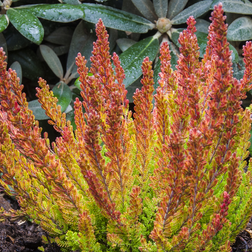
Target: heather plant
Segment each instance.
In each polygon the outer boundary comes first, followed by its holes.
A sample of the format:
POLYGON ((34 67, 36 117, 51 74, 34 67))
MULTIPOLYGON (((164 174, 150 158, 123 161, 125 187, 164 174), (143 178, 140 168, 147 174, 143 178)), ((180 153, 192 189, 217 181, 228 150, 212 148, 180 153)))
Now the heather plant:
POLYGON ((50 144, 47 133, 41 136, 41 129, 34 117, 14 71, 6 69, 4 52, 0 49, 0 170, 3 174, 0 184, 6 193, 17 198, 20 206, 20 210, 1 211, 1 217, 19 218, 26 215, 48 232, 50 241, 55 241, 65 250, 96 251, 231 251, 230 245, 234 242, 236 236, 246 225, 252 213, 251 165, 249 164, 245 173, 243 169, 246 165, 245 159, 248 155, 250 123, 250 108, 243 110, 240 105, 250 87, 252 64, 252 43, 248 41, 244 47, 244 60, 246 68, 242 80, 233 79, 231 55, 226 37, 227 31, 222 6, 218 5, 213 10, 206 51, 203 60, 199 60, 199 48, 195 34, 195 20, 190 16, 187 21, 188 28, 180 34, 180 54, 176 70, 172 70, 168 43, 163 43, 160 50, 161 72, 154 107, 152 102, 154 89, 152 62, 145 58, 142 65, 142 89, 135 92, 134 97, 135 111, 133 115, 129 110, 125 87, 123 83, 125 75, 116 52, 111 58, 109 51, 108 35, 101 19, 96 26, 97 39, 93 49, 90 69, 87 68, 85 58, 79 54, 76 59, 80 81, 82 101, 76 98, 74 107, 76 131, 66 117, 45 80, 40 79, 37 95, 42 107, 50 118, 49 122, 62 135, 50 144))

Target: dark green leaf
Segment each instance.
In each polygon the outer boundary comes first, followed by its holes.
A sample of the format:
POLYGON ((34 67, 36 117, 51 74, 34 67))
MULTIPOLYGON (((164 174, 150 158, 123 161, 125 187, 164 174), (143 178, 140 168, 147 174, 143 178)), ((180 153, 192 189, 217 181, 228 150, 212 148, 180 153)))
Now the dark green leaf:
POLYGON ((124 68, 126 78, 124 82, 126 88, 142 75, 141 67, 144 58, 148 56, 150 61, 153 61, 157 54, 159 47, 159 43, 157 38, 153 37, 150 37, 140 41, 129 48, 119 56, 123 70, 124 68))
POLYGON ((39 44, 42 42, 44 35, 44 30, 42 25, 36 16, 35 16, 31 13, 25 10, 11 8, 7 10, 7 15, 10 21, 17 30, 25 37, 34 43, 39 44))
POLYGON ((45 40, 52 43, 62 45, 69 45, 71 41, 73 33, 73 31, 72 27, 68 26, 63 26, 65 27, 61 27, 54 31, 46 37, 45 37, 44 41, 45 40))
POLYGON ((54 73, 55 75, 61 79, 63 78, 63 68, 61 63, 58 57, 54 51, 49 47, 45 45, 40 45, 40 51, 42 56, 50 68, 54 73))
POLYGON ((74 21, 83 18, 84 14, 81 8, 78 7, 82 5, 59 4, 39 4, 37 5, 31 5, 28 7, 26 9, 33 13, 36 16, 40 18, 48 20, 57 22, 66 23, 74 21))
POLYGON ((76 5, 78 5, 82 3, 78 0, 62 0, 62 3, 76 5))
POLYGON ((3 37, 3 33, 0 33, 0 47, 3 47, 5 53, 8 58, 8 52, 7 45, 4 35, 3 37))
POLYGON ((168 5, 168 1, 166 0, 154 0, 153 2, 154 8, 156 13, 159 18, 162 17, 166 17, 167 15, 168 5))
POLYGON ((36 120, 46 120, 50 118, 45 114, 45 110, 41 108, 41 104, 37 101, 39 100, 33 100, 28 103, 28 107, 31 111, 32 110, 36 120))
POLYGON ((178 47, 180 47, 180 42, 179 44, 178 40, 180 33, 185 29, 181 28, 177 28, 179 29, 172 29, 171 39, 174 44, 178 47))
POLYGON ((72 99, 72 93, 68 85, 67 85, 63 82, 58 82, 60 83, 56 84, 52 90, 54 94, 54 96, 58 98, 58 103, 56 104, 61 106, 61 111, 64 112, 70 103, 72 99))
POLYGON ((92 55, 93 45, 93 41, 95 41, 96 37, 94 33, 90 33, 90 32, 86 30, 85 25, 83 21, 81 21, 76 28, 74 32, 70 46, 70 48, 67 61, 67 72, 72 66, 72 68, 71 72, 75 74, 77 78, 77 67, 75 63, 75 59, 79 51, 86 58, 87 62, 87 66, 90 66, 90 56, 92 55))
POLYGON ((189 0, 172 0, 170 1, 169 2, 168 8, 168 12, 167 16, 170 20, 179 13, 183 10, 186 5, 188 1, 189 0))
POLYGON ((19 81, 20 85, 22 82, 22 70, 21 66, 19 62, 16 61, 12 63, 10 67, 11 69, 16 71, 17 75, 17 78, 18 76, 20 80, 19 81))
POLYGON ((149 0, 131 0, 135 6, 144 17, 153 22, 158 18, 155 12, 154 13, 154 8, 153 3, 149 0))
POLYGON ((9 24, 9 20, 7 16, 8 15, 0 14, 0 32, 4 31, 8 26, 9 24))
POLYGON ((117 44, 121 50, 123 52, 136 43, 137 42, 133 40, 128 38, 121 38, 116 40, 117 44))
POLYGON ((235 0, 214 0, 212 3, 210 8, 213 9, 216 4, 222 3, 222 7, 225 12, 244 14, 252 15, 252 3, 246 0, 247 1, 235 0))
POLYGON ((14 61, 18 61, 21 64, 22 68, 23 76, 29 79, 37 81, 39 77, 43 77, 44 75, 43 65, 42 64, 40 60, 38 60, 38 56, 30 49, 28 48, 26 48, 21 50, 13 52, 9 52, 8 59, 8 60, 10 64, 14 62, 14 61))
POLYGON ((196 23, 195 28, 196 26, 197 31, 203 32, 207 34, 208 34, 208 29, 210 24, 211 23, 203 19, 196 19, 196 23))
POLYGON ((146 19, 136 15, 123 11, 110 7, 97 4, 84 4, 80 5, 83 9, 85 13, 85 17, 83 19, 89 22, 96 24, 100 18, 101 18, 105 26, 111 28, 119 30, 131 32, 136 33, 145 33, 150 29, 154 29, 155 25, 146 19))
POLYGON ((252 19, 249 17, 240 17, 233 21, 228 28, 227 35, 227 39, 231 41, 242 41, 251 40, 252 38, 252 19))
POLYGON ((233 69, 233 76, 237 79, 239 80, 243 78, 245 67, 245 65, 243 59, 240 57, 238 61, 239 62, 233 63, 232 67, 233 69))
POLYGON ((141 79, 141 77, 140 77, 129 86, 126 88, 127 92, 127 98, 129 101, 129 103, 133 103, 133 96, 137 88, 140 89, 142 88, 142 85, 140 81, 141 79))
POLYGON ((195 19, 200 16, 207 12, 209 9, 212 2, 210 1, 201 1, 192 5, 185 9, 173 18, 172 19, 172 24, 181 24, 186 22, 189 16, 193 16, 195 19))
POLYGON ((32 44, 32 42, 23 36, 15 29, 13 25, 9 25, 7 30, 6 28, 5 32, 4 30, 4 36, 6 40, 8 49, 8 51, 13 51, 22 49, 32 44))

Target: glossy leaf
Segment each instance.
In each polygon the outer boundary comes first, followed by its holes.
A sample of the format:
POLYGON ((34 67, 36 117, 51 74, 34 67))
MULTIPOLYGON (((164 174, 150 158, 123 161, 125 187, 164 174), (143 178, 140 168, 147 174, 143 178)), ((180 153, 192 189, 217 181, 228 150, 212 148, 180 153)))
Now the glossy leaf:
POLYGON ((97 4, 83 4, 79 6, 84 10, 85 14, 85 16, 83 19, 89 22, 96 24, 100 18, 101 18, 105 26, 111 28, 119 30, 131 32, 136 33, 145 33, 150 29, 152 29, 156 26, 148 20, 139 16, 123 11, 110 7, 97 4))
MULTIPOLYGON (((243 78, 245 67, 244 61, 243 61, 242 57, 240 57, 238 62, 232 64, 234 65, 232 65, 233 71, 233 76, 237 79, 239 80, 243 78)), ((251 99, 248 101, 251 102, 251 99)), ((250 92, 251 94, 251 89, 250 92)))
POLYGON ((117 41, 116 41, 118 46, 121 50, 123 52, 136 43, 137 42, 133 40, 128 38, 119 38, 121 39, 117 39, 117 41))
POLYGON ((251 15, 252 13, 252 3, 246 0, 247 1, 237 0, 214 0, 212 3, 210 8, 213 9, 216 4, 222 3, 222 7, 225 12, 227 12, 239 14, 246 14, 251 15))
POLYGON ((196 19, 196 24, 195 26, 198 32, 199 31, 204 33, 208 33, 208 29, 210 24, 211 23, 203 19, 196 19))
POLYGON ((72 68, 71 72, 75 74, 76 78, 78 76, 77 71, 77 67, 75 63, 75 59, 79 51, 86 58, 87 62, 87 66, 90 66, 90 56, 92 55, 93 45, 93 40, 94 42, 96 37, 94 33, 90 33, 86 30, 85 25, 83 21, 81 21, 75 29, 74 33, 73 34, 71 42, 67 61, 67 72, 72 66, 72 68))
POLYGON ((32 42, 19 33, 18 30, 16 30, 14 26, 10 25, 4 32, 4 37, 5 37, 8 48, 8 52, 9 51, 19 50, 25 48, 30 45, 32 44, 32 42))
POLYGON ((154 8, 153 3, 149 0, 131 0, 135 6, 144 17, 153 22, 158 18, 155 12, 154 13, 154 8))
POLYGON ((185 9, 177 15, 171 20, 173 24, 181 24, 186 22, 189 16, 193 16, 195 19, 200 16, 207 12, 209 9, 211 5, 211 1, 201 1, 192 5, 185 9))
POLYGON ((57 22, 66 23, 74 21, 83 18, 84 14, 81 8, 79 8, 80 5, 60 4, 39 4, 37 5, 31 5, 26 9, 28 10, 38 17, 44 19, 57 22))
POLYGON ((16 71, 17 75, 17 78, 18 76, 20 80, 19 82, 21 85, 22 81, 22 69, 20 63, 17 61, 16 61, 12 63, 10 67, 11 69, 16 71))
POLYGON ((28 11, 23 9, 15 9, 11 8, 7 10, 7 15, 10 21, 17 30, 25 37, 34 43, 39 44, 42 42, 44 35, 44 31, 43 27, 38 18, 28 11))
POLYGON ((157 54, 158 53, 159 45, 158 39, 154 37, 150 37, 140 41, 129 48, 119 56, 121 63, 122 66, 125 72, 126 80, 125 78, 124 83, 126 88, 130 85, 141 76, 142 72, 141 67, 143 59, 148 56, 149 60, 153 61, 157 54))
POLYGON ((54 51, 49 47, 45 45, 40 45, 40 50, 41 54, 45 61, 53 72, 54 72, 55 75, 61 79, 63 78, 63 68, 61 63, 58 57, 54 51))
POLYGON ((242 41, 251 40, 252 38, 252 19, 249 17, 240 17, 235 20, 229 25, 227 35, 227 39, 231 41, 242 41))
POLYGON ((189 0, 171 0, 170 2, 169 0, 168 11, 167 17, 170 19, 171 19, 183 10, 186 5, 188 1, 189 0))
POLYGON ((26 48, 21 50, 13 52, 9 52, 8 56, 8 60, 10 64, 15 61, 17 61, 21 64, 22 68, 23 76, 27 78, 32 80, 37 81, 39 77, 43 77, 44 75, 44 69, 42 63, 38 58, 36 54, 30 48, 26 48))
POLYGON ((54 96, 58 98, 58 103, 56 104, 61 106, 61 111, 64 112, 69 105, 72 99, 72 93, 68 85, 67 85, 63 82, 58 82, 60 83, 56 84, 52 90, 54 94, 54 96))
POLYGON ((0 32, 4 31, 8 26, 9 24, 9 20, 7 15, 1 14, 0 15, 0 32))
POLYGON ((167 16, 168 6, 168 1, 166 0, 154 0, 153 3, 155 11, 158 17, 165 17, 167 16))
POLYGON ((28 107, 31 111, 32 110, 36 120, 44 120, 51 119, 45 114, 45 110, 43 108, 42 110, 41 104, 37 101, 39 100, 33 100, 28 103, 28 107))
POLYGON ((127 92, 127 96, 126 96, 129 101, 129 103, 133 103, 134 102, 133 100, 133 96, 137 88, 140 89, 142 88, 142 85, 140 81, 141 79, 141 77, 140 77, 129 86, 126 88, 127 92))
POLYGON ((62 0, 62 3, 74 5, 78 5, 82 3, 78 0, 62 0))
POLYGON ((69 45, 71 41, 73 33, 73 31, 72 27, 66 26, 65 26, 57 29, 47 36, 46 36, 44 40, 45 40, 52 43, 62 45, 69 45))

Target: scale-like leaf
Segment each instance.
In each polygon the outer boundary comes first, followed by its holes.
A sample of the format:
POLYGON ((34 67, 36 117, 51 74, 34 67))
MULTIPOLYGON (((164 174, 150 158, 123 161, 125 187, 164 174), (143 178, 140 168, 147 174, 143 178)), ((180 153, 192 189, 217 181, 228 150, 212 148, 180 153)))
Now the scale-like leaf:
POLYGON ((7 10, 7 15, 10 21, 17 30, 25 37, 31 41, 39 45, 42 41, 44 36, 44 31, 43 27, 38 18, 28 11, 23 9, 17 9, 11 8, 7 10))
POLYGON ((17 78, 18 76, 20 80, 19 81, 20 85, 22 82, 22 69, 20 63, 17 61, 16 61, 12 63, 10 67, 11 69, 16 71, 17 75, 17 78))
POLYGON ((75 63, 75 59, 79 51, 86 58, 88 67, 90 64, 90 56, 92 55, 93 45, 93 41, 95 41, 95 34, 93 33, 88 32, 83 21, 81 21, 75 29, 74 33, 73 34, 71 42, 67 61, 67 72, 72 66, 72 68, 71 72, 77 76, 77 67, 75 63))
POLYGON ((242 41, 251 40, 252 38, 252 19, 249 17, 240 17, 235 20, 229 25, 227 33, 227 39, 231 41, 242 41))
POLYGON ((70 103, 72 99, 72 93, 68 85, 61 81, 54 86, 52 90, 54 94, 54 96, 58 98, 57 106, 58 105, 62 106, 61 107, 61 111, 64 112, 66 110, 70 103))
POLYGON ((122 66, 125 72, 126 80, 125 78, 124 83, 126 88, 141 76, 142 73, 141 66, 144 58, 148 56, 149 60, 153 61, 157 54, 158 53, 159 45, 158 39, 154 37, 150 37, 140 41, 129 48, 125 51, 119 56, 121 63, 122 66))
POLYGON ((8 26, 9 24, 9 20, 7 16, 7 15, 0 14, 0 32, 4 31, 8 26))
POLYGON ((89 22, 96 24, 100 18, 101 18, 105 26, 111 28, 119 30, 131 32, 136 33, 145 33, 150 29, 152 29, 156 26, 148 20, 142 17, 123 11, 110 7, 102 5, 96 4, 81 4, 83 5, 79 5, 83 10, 85 14, 85 16, 83 19, 89 22))
POLYGON ((61 63, 58 57, 54 51, 49 47, 45 45, 40 45, 40 51, 42 55, 42 56, 50 68, 54 73, 55 75, 61 79, 63 78, 63 68, 61 63))
POLYGON ((74 21, 83 18, 84 14, 83 10, 79 7, 80 5, 60 4, 38 4, 36 5, 31 5, 28 7, 26 9, 38 17, 44 19, 57 22, 66 23, 74 21))
POLYGON ((161 17, 165 17, 167 16, 168 6, 168 1, 166 0, 154 0, 153 2, 154 8, 156 13, 159 18, 161 17))
POLYGON ((154 13, 154 8, 153 3, 149 0, 132 0, 132 1, 135 6, 144 17, 153 22, 155 21, 153 20, 157 20, 157 16, 155 12, 154 13))
POLYGON ((170 19, 171 19, 183 10, 186 5, 188 1, 189 0, 171 0, 170 2, 169 0, 168 11, 167 17, 170 19))
POLYGON ((172 19, 172 24, 181 24, 186 22, 188 18, 188 17, 192 16, 196 19, 198 17, 202 15, 208 11, 210 7, 212 2, 210 1, 201 1, 192 5, 185 9, 173 18, 172 19))
POLYGON ((222 3, 222 7, 225 12, 227 12, 239 14, 251 15, 252 13, 252 4, 250 1, 244 0, 246 1, 236 0, 214 0, 212 3, 210 8, 213 9, 216 4, 222 3))

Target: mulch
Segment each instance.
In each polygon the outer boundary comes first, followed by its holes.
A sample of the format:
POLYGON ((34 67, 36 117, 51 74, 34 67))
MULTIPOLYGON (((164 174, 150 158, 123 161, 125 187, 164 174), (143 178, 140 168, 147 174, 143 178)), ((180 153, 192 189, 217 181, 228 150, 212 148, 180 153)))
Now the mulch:
MULTIPOLYGON (((45 252, 61 252, 60 247, 55 244, 42 244, 42 236, 48 235, 37 224, 22 220, 16 221, 11 221, 7 219, 4 222, 0 223, 0 252, 42 252, 37 248, 43 247, 45 252)), ((237 237, 235 242, 232 247, 232 252, 252 252, 252 217, 245 230, 240 233, 237 237)), ((11 207, 14 209, 18 209, 18 205, 16 201, 3 194, 0 194, 0 206, 7 210, 11 207)))

